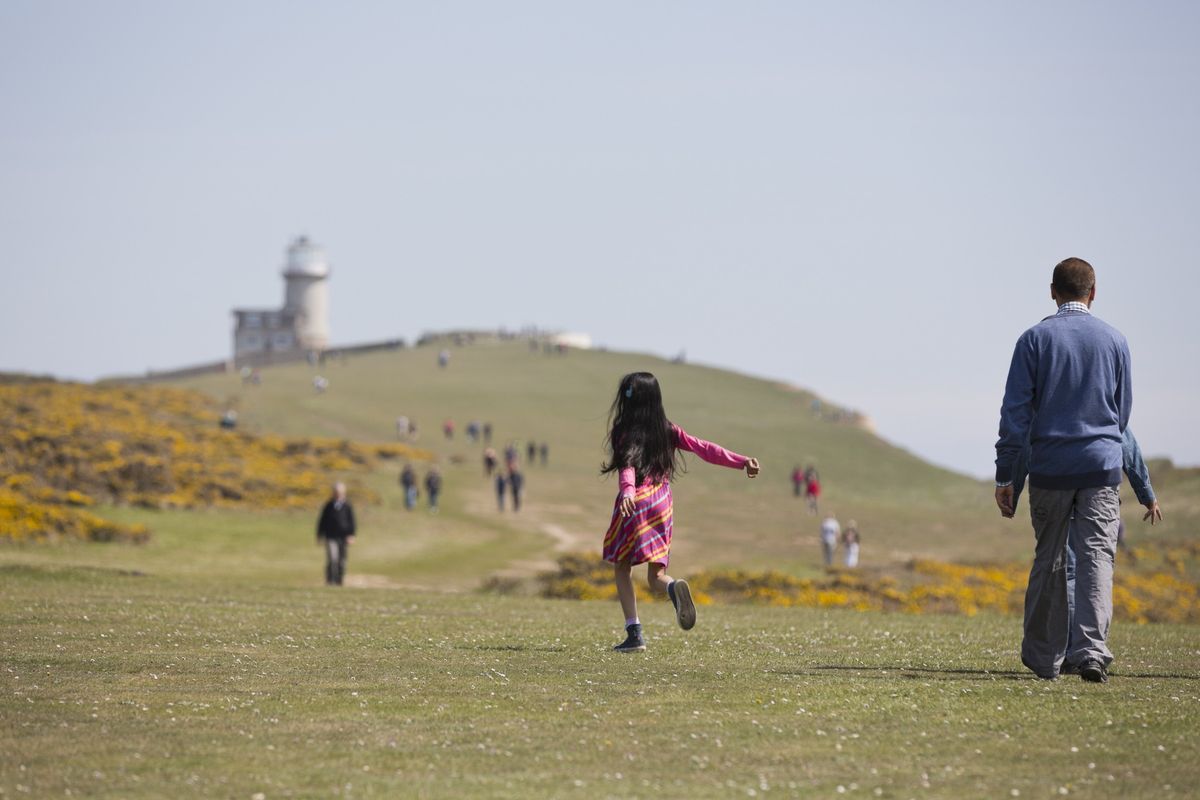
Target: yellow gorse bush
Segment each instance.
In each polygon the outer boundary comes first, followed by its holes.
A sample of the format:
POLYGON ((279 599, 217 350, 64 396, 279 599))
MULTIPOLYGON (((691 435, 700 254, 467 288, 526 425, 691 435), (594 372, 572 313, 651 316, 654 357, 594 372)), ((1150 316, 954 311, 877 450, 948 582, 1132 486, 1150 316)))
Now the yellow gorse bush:
MULTIPOLYGON (((820 579, 802 579, 776 571, 704 570, 688 578, 698 602, 756 603, 765 605, 901 611, 907 613, 945 613, 972 616, 982 611, 1005 614, 1021 614, 1029 566, 1019 564, 967 565, 921 559, 908 563, 898 577, 864 571, 830 570, 820 579)), ((1115 573, 1114 604, 1116 618, 1137 623, 1157 622, 1200 623, 1200 602, 1197 585, 1179 571, 1143 571, 1130 566, 1115 573)), ((612 568, 596 555, 573 554, 560 559, 558 570, 539 576, 542 596, 575 599, 606 599, 614 596, 612 568)), ((1158 546, 1164 564, 1182 564, 1197 545, 1158 546)), ((647 597, 638 583, 640 600, 647 597)), ((1142 556, 1149 561, 1149 549, 1142 556)))
MULTIPOLYGON (((261 509, 309 508, 327 492, 331 475, 370 469, 379 459, 409 458, 428 459, 431 454, 399 444, 365 445, 334 439, 291 439, 220 429, 214 401, 196 392, 160 386, 103 386, 38 381, 0 385, 0 539, 24 541, 63 537, 102 541, 144 541, 149 534, 144 528, 114 525, 82 509, 100 503, 129 504, 154 508, 246 507, 261 509)), ((378 502, 373 492, 356 485, 355 492, 365 502, 378 502)))

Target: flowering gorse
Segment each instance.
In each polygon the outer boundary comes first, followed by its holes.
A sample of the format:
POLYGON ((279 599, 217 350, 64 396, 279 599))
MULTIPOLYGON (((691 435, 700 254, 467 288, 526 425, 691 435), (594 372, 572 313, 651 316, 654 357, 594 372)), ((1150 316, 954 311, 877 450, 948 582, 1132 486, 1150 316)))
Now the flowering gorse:
MULTIPOLYGON (((758 571, 731 569, 704 570, 688 577, 697 602, 753 603, 769 605, 899 611, 909 613, 945 613, 972 616, 982 611, 1004 614, 1021 614, 1029 566, 1020 564, 971 565, 920 559, 911 561, 889 574, 878 571, 830 569, 819 579, 799 578, 777 571, 758 571)), ((1117 618, 1138 623, 1157 622, 1200 623, 1200 599, 1197 584, 1179 571, 1144 571, 1131 565, 1115 574, 1114 605, 1117 618)), ((607 599, 613 597, 612 568, 596 555, 576 554, 561 557, 558 570, 538 577, 542 596, 575 599, 607 599)), ((1198 547, 1194 544, 1160 545, 1162 563, 1178 563, 1198 547)))
MULTIPOLYGON (((135 505, 150 508, 236 507, 261 509, 309 508, 326 492, 333 475, 367 471, 381 459, 407 458, 426 459, 430 454, 400 444, 364 445, 336 439, 292 439, 220 429, 214 401, 197 392, 158 386, 108 386, 38 381, 0 385, 0 539, 23 541, 62 537, 101 541, 144 541, 149 534, 144 527, 115 525, 83 509, 101 503, 135 505)), ((351 480, 363 502, 378 502, 374 493, 351 480)))

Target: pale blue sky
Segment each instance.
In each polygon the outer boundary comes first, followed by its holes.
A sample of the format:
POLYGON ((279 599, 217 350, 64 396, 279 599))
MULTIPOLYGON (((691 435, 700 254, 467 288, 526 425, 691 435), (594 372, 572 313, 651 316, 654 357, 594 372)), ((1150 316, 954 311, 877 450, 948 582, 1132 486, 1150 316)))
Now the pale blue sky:
POLYGON ((1069 254, 1088 258, 1100 274, 1096 312, 1128 334, 1135 362, 1134 428, 1147 452, 1200 463, 1200 338, 1192 321, 1200 227, 1200 5, 1193 3, 568 3, 64 2, 6 0, 0 7, 0 238, 4 255, 0 367, 86 378, 219 358, 230 350, 231 307, 279 304, 283 247, 303 232, 326 245, 335 269, 331 286, 333 339, 346 343, 450 327, 536 324, 586 331, 610 347, 656 351, 787 380, 870 414, 883 435, 935 461, 981 476, 989 473, 999 404, 1012 344, 1022 330, 1053 310, 1047 289, 1052 265, 1069 254))

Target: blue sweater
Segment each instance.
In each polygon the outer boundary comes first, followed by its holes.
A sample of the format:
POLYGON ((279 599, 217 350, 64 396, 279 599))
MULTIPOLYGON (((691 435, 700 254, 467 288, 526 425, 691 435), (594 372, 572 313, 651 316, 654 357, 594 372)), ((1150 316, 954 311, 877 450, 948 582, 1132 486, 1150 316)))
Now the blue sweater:
POLYGON ((1133 405, 1128 343, 1119 331, 1086 312, 1071 311, 1049 317, 1023 334, 1017 341, 1010 367, 1001 413, 996 462, 996 481, 1003 484, 1013 479, 1013 466, 1028 441, 1030 446, 1029 485, 1045 489, 1069 489, 1120 485, 1123 435, 1133 405))

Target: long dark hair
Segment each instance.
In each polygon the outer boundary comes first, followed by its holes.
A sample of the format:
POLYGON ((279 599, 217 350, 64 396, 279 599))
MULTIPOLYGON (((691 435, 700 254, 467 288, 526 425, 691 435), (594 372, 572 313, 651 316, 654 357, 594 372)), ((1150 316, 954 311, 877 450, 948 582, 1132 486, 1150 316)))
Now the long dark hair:
POLYGON ((639 486, 648 478, 655 481, 672 480, 681 468, 677 455, 671 423, 666 417, 659 383, 653 374, 646 372, 635 372, 626 375, 621 379, 616 397, 610 409, 608 434, 606 444, 610 460, 602 465, 601 474, 616 472, 627 467, 633 467, 636 473, 636 482, 639 486))

